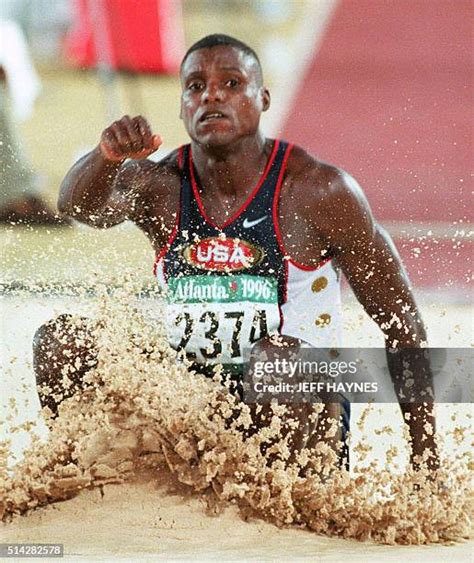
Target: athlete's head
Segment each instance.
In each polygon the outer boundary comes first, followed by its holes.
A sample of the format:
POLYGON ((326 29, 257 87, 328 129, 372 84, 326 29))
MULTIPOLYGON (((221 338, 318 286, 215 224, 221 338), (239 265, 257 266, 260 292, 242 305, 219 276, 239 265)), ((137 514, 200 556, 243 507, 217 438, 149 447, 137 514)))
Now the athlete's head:
POLYGON ((262 69, 257 55, 248 45, 227 35, 216 34, 207 36, 190 47, 183 59, 181 66, 181 78, 182 90, 180 115, 191 138, 198 143, 210 145, 226 145, 243 137, 255 134, 258 129, 261 113, 267 110, 270 104, 270 96, 268 90, 263 86, 262 69))

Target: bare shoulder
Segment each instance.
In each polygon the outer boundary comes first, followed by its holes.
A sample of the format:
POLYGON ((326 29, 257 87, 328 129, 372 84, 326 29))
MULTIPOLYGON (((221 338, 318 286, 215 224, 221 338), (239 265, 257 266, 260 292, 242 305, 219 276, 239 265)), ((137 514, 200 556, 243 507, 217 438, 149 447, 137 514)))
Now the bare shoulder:
POLYGON ((289 158, 285 182, 295 196, 303 196, 303 200, 309 203, 313 200, 319 204, 341 201, 345 199, 349 201, 353 199, 364 198, 363 191, 356 180, 344 170, 333 165, 318 159, 299 146, 294 145, 289 158))
POLYGON ((347 238, 346 242, 362 236, 373 236, 375 224, 369 204, 359 184, 350 174, 335 166, 319 160, 300 147, 294 146, 288 161, 288 165, 280 200, 282 209, 292 208, 301 217, 305 219, 308 224, 312 225, 316 232, 325 239, 333 241, 347 238))

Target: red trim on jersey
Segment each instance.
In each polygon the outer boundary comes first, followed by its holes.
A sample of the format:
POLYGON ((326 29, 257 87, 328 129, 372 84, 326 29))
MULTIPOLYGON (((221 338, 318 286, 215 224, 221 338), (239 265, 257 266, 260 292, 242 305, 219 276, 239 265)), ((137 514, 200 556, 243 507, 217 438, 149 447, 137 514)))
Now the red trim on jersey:
POLYGON ((289 157, 294 144, 289 144, 286 150, 281 167, 279 176, 275 190, 273 205, 273 221, 278 244, 281 252, 286 258, 284 262, 293 264, 296 267, 305 271, 315 271, 331 260, 331 258, 324 259, 315 266, 307 266, 291 258, 285 248, 279 225, 278 216, 278 211, 279 197, 282 186, 287 163, 289 157))
MULTIPOLYGON (((153 267, 153 274, 156 278, 156 273, 158 264, 164 257, 168 251, 175 239, 178 231, 179 225, 179 209, 177 215, 175 225, 165 245, 161 249, 159 253, 156 257, 153 267)), ((165 276, 165 272, 163 271, 163 272, 165 276)))
POLYGON ((331 261, 333 259, 330 257, 325 259, 320 262, 315 266, 307 266, 300 263, 292 259, 289 259, 289 262, 293 265, 299 269, 306 271, 315 271, 319 269, 327 263, 331 261))
POLYGON ((289 269, 288 260, 284 260, 284 278, 283 303, 286 303, 288 299, 288 289, 289 269))
POLYGON ((257 184, 240 208, 220 226, 218 225, 208 217, 204 208, 199 192, 195 178, 194 169, 192 159, 192 151, 191 146, 189 152, 189 164, 191 181, 193 192, 203 219, 215 228, 221 230, 233 223, 245 210, 257 194, 260 188, 263 184, 268 174, 275 159, 280 142, 278 139, 276 139, 270 156, 263 173, 260 178, 257 184))
POLYGON ((181 171, 183 167, 184 155, 184 147, 182 144, 178 149, 178 166, 181 171))

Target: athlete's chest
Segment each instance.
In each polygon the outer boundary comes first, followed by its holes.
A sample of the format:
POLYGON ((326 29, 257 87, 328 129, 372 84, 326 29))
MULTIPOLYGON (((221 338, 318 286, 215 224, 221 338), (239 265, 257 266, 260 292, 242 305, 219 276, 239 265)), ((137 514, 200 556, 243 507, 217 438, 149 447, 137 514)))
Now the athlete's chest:
POLYGON ((275 197, 284 155, 288 149, 286 144, 276 142, 264 173, 250 193, 220 217, 209 212, 187 148, 178 209, 175 225, 168 240, 157 256, 155 274, 159 283, 165 290, 170 341, 174 347, 201 362, 207 361, 241 365, 244 349, 267 334, 277 331, 281 322, 279 306, 284 297, 285 279, 284 257, 282 253, 275 224, 275 197))
MULTIPOLYGON (((187 184, 190 190, 194 190, 194 198, 196 203, 194 216, 185 226, 187 236, 196 240, 209 226, 226 227, 233 226, 232 234, 244 238, 259 236, 265 238, 272 229, 272 223, 278 223, 279 232, 285 248, 290 256, 300 262, 309 264, 318 262, 328 254, 329 248, 324 232, 324 217, 316 217, 316 221, 308 219, 307 209, 313 205, 312 199, 317 186, 308 186, 306 191, 295 186, 291 166, 282 166, 287 149, 279 143, 275 142, 266 167, 259 181, 254 187, 250 185, 237 196, 226 195, 226 189, 217 195, 203 189, 194 167, 190 167, 189 156, 184 149, 181 155, 181 170, 170 179, 168 189, 160 191, 151 189, 150 197, 141 211, 139 225, 149 238, 157 255, 166 246, 186 203, 182 198, 183 184, 187 184)), ((222 256, 228 252, 222 248, 213 250, 204 245, 201 249, 205 256, 213 254, 222 256)), ((230 257, 237 260, 242 251, 238 249, 230 257)), ((229 228, 217 229, 225 238, 229 228)))
MULTIPOLYGON (((283 244, 288 255, 293 259, 308 266, 315 266, 320 262, 333 254, 330 244, 330 234, 333 227, 333 219, 328 214, 328 207, 325 187, 327 183, 324 178, 317 174, 305 175, 301 173, 301 162, 289 160, 278 196, 277 214, 276 221, 279 225, 283 244)), ((340 228, 341 224, 335 227, 340 228)))

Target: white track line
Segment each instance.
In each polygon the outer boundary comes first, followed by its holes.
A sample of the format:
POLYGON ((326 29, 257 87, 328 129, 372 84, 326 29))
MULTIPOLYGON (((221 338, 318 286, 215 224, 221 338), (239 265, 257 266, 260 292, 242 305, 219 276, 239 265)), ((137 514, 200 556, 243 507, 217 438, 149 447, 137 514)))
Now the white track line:
POLYGON ((278 136, 283 125, 289 116, 290 111, 299 88, 308 68, 312 61, 319 46, 333 14, 340 0, 308 0, 307 5, 307 10, 293 43, 289 47, 292 53, 291 60, 291 66, 283 76, 285 77, 284 83, 275 83, 272 94, 272 105, 264 126, 267 136, 272 137, 278 136))
POLYGON ((451 223, 443 222, 408 222, 386 221, 380 221, 380 224, 390 233, 392 237, 401 238, 410 238, 408 237, 419 238, 424 237, 428 239, 442 238, 461 239, 472 239, 474 232, 474 224, 470 223, 464 223, 459 221, 451 223))

